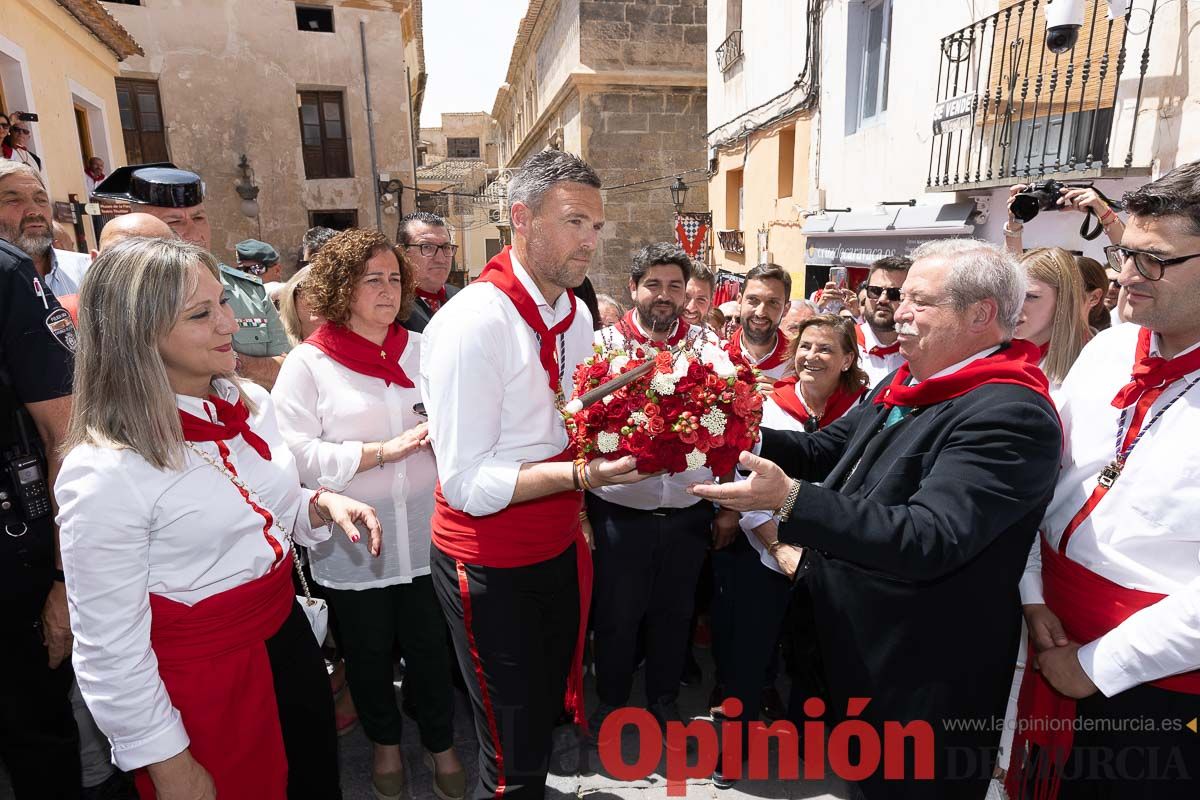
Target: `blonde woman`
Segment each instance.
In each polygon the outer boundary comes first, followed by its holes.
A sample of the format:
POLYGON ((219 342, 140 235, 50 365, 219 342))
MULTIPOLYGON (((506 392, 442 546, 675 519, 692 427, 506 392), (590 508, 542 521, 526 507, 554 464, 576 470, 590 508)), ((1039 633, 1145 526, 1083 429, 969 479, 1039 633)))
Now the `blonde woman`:
POLYGON ((63 466, 55 487, 79 687, 97 722, 112 742, 116 766, 136 773, 142 798, 340 798, 332 703, 319 648, 292 589, 292 539, 311 546, 329 539, 338 525, 366 559, 379 554, 381 532, 373 508, 345 497, 301 488, 294 460, 279 434, 268 393, 234 378, 232 335, 238 329, 210 253, 180 241, 129 239, 99 256, 82 285, 74 404, 63 466), (363 542, 358 524, 370 531, 363 542))
POLYGON ((293 347, 301 343, 327 321, 314 310, 305 293, 305 284, 311 269, 306 266, 294 274, 283 286, 280 291, 278 305, 281 321, 293 347))
POLYGON ((1073 255, 1061 248, 1039 248, 1023 252, 1019 260, 1026 273, 1028 288, 1014 337, 1025 339, 1038 346, 1042 352, 1041 367, 1050 381, 1052 394, 1061 384, 1090 335, 1083 281, 1073 255))

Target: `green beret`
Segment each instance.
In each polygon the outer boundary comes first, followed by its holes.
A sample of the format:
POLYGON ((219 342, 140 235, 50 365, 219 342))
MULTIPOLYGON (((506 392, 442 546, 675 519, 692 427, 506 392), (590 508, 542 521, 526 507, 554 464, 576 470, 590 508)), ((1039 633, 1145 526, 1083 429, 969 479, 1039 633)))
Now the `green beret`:
POLYGON ((270 244, 254 239, 249 239, 238 243, 235 249, 239 261, 257 262, 266 265, 272 265, 278 263, 279 259, 278 253, 270 244))

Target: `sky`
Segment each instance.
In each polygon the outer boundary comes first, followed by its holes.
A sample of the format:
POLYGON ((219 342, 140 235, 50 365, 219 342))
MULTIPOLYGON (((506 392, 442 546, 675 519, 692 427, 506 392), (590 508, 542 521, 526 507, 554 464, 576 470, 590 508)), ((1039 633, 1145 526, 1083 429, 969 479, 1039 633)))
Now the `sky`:
POLYGON ((424 0, 422 13, 426 68, 428 79, 420 123, 423 128, 439 127, 441 112, 491 112, 497 91, 504 80, 518 25, 527 7, 527 0, 424 0))

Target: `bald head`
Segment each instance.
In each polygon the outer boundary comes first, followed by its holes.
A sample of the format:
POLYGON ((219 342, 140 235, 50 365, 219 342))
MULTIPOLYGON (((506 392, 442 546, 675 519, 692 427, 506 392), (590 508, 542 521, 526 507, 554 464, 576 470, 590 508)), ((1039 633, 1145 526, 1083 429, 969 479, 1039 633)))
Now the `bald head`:
POLYGON ((168 224, 157 217, 146 213, 131 213, 118 216, 107 223, 102 231, 99 243, 99 252, 103 252, 122 241, 134 237, 158 239, 173 239, 177 238, 168 224))

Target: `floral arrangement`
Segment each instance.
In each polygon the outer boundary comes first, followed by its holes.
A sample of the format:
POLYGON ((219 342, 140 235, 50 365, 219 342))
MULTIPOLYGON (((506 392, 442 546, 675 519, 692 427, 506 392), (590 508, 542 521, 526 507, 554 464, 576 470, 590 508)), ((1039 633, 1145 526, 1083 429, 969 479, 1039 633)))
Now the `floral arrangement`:
POLYGON ((568 430, 578 454, 588 459, 602 456, 612 460, 629 454, 636 457, 638 470, 647 473, 665 471, 673 474, 708 466, 716 475, 726 474, 734 467, 741 451, 750 448, 757 439, 764 399, 757 389, 755 370, 738 352, 732 354, 713 342, 705 342, 698 348, 659 351, 633 346, 630 352, 596 346, 596 353, 579 366, 575 374, 576 397, 566 408, 568 430), (609 383, 619 387, 607 393, 601 389, 609 383))

